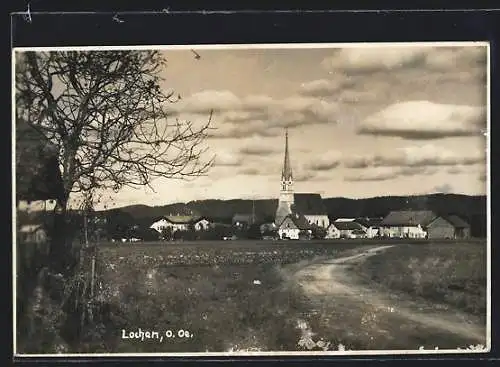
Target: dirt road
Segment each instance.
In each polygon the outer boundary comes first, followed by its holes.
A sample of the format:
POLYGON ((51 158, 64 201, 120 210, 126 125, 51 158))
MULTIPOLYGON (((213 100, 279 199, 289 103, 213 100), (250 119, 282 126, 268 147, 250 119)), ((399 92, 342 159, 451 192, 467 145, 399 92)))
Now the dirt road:
POLYGON ((454 349, 471 345, 486 344, 486 329, 478 320, 471 316, 444 306, 440 309, 435 305, 413 300, 406 296, 369 288, 360 284, 346 268, 393 246, 379 246, 351 256, 329 260, 319 260, 298 270, 292 277, 307 297, 317 321, 316 328, 322 333, 350 342, 369 349, 417 349, 422 346, 426 348, 454 349))

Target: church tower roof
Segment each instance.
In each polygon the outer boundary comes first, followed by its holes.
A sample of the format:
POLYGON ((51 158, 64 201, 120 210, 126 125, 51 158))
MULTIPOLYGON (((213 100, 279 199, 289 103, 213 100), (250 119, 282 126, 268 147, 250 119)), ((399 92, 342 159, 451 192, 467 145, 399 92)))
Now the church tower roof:
POLYGON ((292 170, 290 162, 289 152, 288 139, 288 128, 286 128, 285 133, 285 150, 284 163, 282 173, 282 180, 287 181, 292 180, 293 178, 292 174, 292 170))

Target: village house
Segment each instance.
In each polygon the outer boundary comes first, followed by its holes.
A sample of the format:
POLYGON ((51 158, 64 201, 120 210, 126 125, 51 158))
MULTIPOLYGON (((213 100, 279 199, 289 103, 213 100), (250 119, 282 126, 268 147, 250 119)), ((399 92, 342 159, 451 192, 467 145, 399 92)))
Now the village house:
POLYGON ((379 236, 380 223, 382 222, 383 218, 371 218, 365 217, 363 218, 359 218, 355 220, 356 222, 362 226, 363 230, 366 234, 367 239, 368 238, 374 238, 379 236))
POLYGON ((450 239, 455 238, 456 232, 455 226, 451 223, 451 219, 438 215, 432 211, 428 210, 415 211, 413 210, 395 211, 389 213, 381 222, 381 233, 383 237, 400 238, 416 238, 439 239, 450 239))
POLYGON ((427 238, 426 226, 437 216, 433 211, 417 211, 407 210, 405 211, 392 211, 380 222, 380 233, 382 237, 395 238, 427 238))
POLYGON ((329 227, 329 233, 335 233, 339 236, 336 238, 366 238, 366 233, 361 225, 354 220, 350 221, 341 220, 339 221, 335 220, 332 224, 330 229, 329 227))
POLYGON ((307 220, 303 215, 297 214, 290 214, 284 219, 278 229, 278 234, 280 239, 292 239, 296 240, 301 239, 310 239, 312 235, 312 230, 311 226, 307 220))
POLYGON ((42 224, 25 224, 20 226, 18 233, 18 238, 20 242, 27 243, 32 243, 41 244, 46 242, 48 238, 47 231, 42 224))
POLYGON ((336 224, 332 222, 327 229, 325 237, 325 239, 336 239, 340 238, 340 230, 334 225, 336 224))
POLYGON ((170 228, 172 234, 177 231, 187 231, 191 230, 200 231, 209 229, 211 226, 211 222, 205 217, 200 216, 180 215, 169 215, 157 219, 150 227, 160 233, 170 228))
POLYGON ((256 219, 254 214, 246 214, 236 213, 232 218, 232 226, 237 228, 240 229, 247 229, 256 222, 256 219))

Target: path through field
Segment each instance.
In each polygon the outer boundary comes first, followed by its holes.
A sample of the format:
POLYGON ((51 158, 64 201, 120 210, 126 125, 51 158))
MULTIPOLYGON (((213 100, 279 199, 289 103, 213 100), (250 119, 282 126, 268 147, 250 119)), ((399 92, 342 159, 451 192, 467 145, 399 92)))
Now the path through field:
POLYGON ((453 349, 470 345, 486 344, 486 329, 479 321, 470 315, 448 308, 437 309, 436 305, 427 304, 423 301, 416 301, 404 296, 361 285, 347 268, 393 246, 379 246, 351 256, 335 259, 317 261, 301 268, 293 274, 292 280, 301 287, 311 306, 319 317, 319 328, 325 333, 350 340, 357 340, 369 349, 417 349, 421 346, 428 348, 453 349))

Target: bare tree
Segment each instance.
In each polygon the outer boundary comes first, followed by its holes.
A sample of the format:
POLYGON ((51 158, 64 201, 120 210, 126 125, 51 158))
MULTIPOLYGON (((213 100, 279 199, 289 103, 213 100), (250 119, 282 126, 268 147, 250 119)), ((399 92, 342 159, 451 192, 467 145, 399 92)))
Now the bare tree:
POLYGON ((186 178, 204 175, 211 165, 212 159, 204 160, 206 150, 205 141, 211 121, 212 113, 201 127, 169 115, 168 106, 174 102, 173 93, 166 93, 161 86, 163 80, 160 75, 167 63, 159 51, 69 51, 41 52, 16 52, 16 118, 39 131, 49 145, 54 145, 63 183, 61 198, 57 202, 60 215, 56 216, 54 231, 58 237, 51 246, 52 258, 62 265, 68 239, 67 211, 69 198, 77 192, 85 199, 98 197, 92 192, 110 189, 117 191, 125 186, 138 187, 151 184, 155 178, 186 178))
POLYGON ((160 85, 162 81, 160 73, 166 65, 166 61, 159 51, 58 51, 54 52, 24 52, 16 55, 16 116, 40 131, 58 150, 59 165, 64 185, 64 194, 58 205, 65 211, 71 194, 78 192, 84 193, 98 189, 112 189, 117 191, 126 186, 150 186, 154 178, 180 178, 193 177, 205 174, 212 163, 212 159, 202 160, 206 149, 203 144, 209 128, 211 117, 201 126, 195 126, 192 122, 169 118, 168 104, 174 102, 173 93, 165 93, 160 85))

